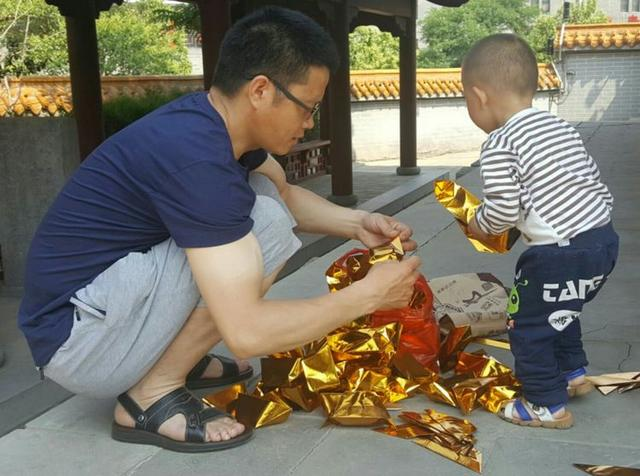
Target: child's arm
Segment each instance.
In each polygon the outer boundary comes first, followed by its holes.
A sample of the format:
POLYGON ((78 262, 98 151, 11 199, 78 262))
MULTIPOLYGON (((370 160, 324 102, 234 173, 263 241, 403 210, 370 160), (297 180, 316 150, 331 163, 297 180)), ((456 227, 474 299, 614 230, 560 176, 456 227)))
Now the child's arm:
POLYGON ((473 238, 475 238, 481 241, 488 241, 492 235, 484 232, 480 228, 474 215, 468 226, 467 230, 471 234, 473 238))
POLYGON ((477 208, 476 213, 469 226, 469 231, 479 237, 490 235, 498 235, 516 226, 520 216, 520 187, 517 176, 518 162, 517 156, 511 150, 486 148, 482 151, 480 161, 481 176, 483 183, 483 203, 477 208))

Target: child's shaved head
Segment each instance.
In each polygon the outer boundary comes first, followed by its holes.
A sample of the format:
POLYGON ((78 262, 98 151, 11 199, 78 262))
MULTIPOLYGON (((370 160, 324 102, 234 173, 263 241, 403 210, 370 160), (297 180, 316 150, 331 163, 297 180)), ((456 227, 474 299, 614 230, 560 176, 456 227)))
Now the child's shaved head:
POLYGON ((467 54, 462 65, 462 76, 465 83, 472 85, 481 85, 492 88, 497 91, 509 91, 519 95, 533 97, 537 89, 538 72, 537 63, 534 53, 527 43, 518 36, 511 34, 495 34, 486 37, 475 43, 467 54))

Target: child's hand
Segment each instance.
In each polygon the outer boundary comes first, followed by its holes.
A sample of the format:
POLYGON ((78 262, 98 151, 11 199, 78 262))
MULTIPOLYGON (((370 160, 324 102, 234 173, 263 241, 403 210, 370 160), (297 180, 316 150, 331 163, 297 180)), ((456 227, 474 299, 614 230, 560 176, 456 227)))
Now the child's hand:
POLYGON ((486 233, 482 231, 478 225, 475 215, 468 225, 468 232, 475 238, 479 240, 489 240, 492 235, 486 233))

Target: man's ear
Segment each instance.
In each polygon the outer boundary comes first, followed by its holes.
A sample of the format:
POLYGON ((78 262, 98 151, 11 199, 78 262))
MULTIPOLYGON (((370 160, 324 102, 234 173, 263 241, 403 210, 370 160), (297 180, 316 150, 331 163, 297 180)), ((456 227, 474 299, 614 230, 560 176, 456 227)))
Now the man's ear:
POLYGON ((472 86, 471 88, 473 93, 476 97, 482 106, 484 107, 487 105, 488 101, 488 97, 487 92, 483 89, 477 86, 472 86))
POLYGON ((270 82, 266 76, 262 75, 257 75, 248 83, 247 90, 248 98, 254 108, 261 108, 268 104, 270 105, 273 101, 273 88, 270 88, 270 82))

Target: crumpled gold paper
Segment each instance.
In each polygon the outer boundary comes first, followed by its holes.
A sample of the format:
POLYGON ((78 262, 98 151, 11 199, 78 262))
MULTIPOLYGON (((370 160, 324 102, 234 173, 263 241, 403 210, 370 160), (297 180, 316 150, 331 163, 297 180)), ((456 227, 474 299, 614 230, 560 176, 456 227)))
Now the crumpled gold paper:
POLYGON ((573 465, 573 466, 589 474, 597 476, 640 476, 640 468, 623 467, 619 466, 597 465, 573 464, 573 465))
POLYGON ((440 347, 439 358, 440 368, 443 373, 456 367, 458 356, 462 350, 466 347, 472 338, 471 329, 468 325, 463 327, 455 327, 450 329, 446 337, 440 347))
POLYGON ((404 254, 403 248, 399 236, 389 244, 369 250, 363 249, 355 249, 348 253, 344 260, 339 263, 333 263, 327 271, 326 276, 327 283, 331 292, 335 292, 348 286, 354 282, 364 278, 373 264, 391 260, 400 261, 404 254))
POLYGON ((391 425, 387 427, 374 430, 384 434, 407 439, 411 439, 417 444, 477 472, 481 472, 482 464, 482 455, 474 446, 475 440, 473 434, 476 430, 475 426, 468 421, 444 414, 428 408, 424 413, 404 412, 399 417, 408 422, 404 425, 396 426, 391 425))
POLYGON ((477 209, 481 203, 479 199, 462 187, 454 182, 449 180, 440 180, 435 182, 434 187, 435 196, 439 203, 445 207, 457 220, 463 232, 477 251, 489 253, 505 253, 510 250, 520 234, 518 230, 513 228, 499 235, 493 235, 487 240, 480 240, 472 236, 468 229, 468 225, 475 215, 477 209))
POLYGON ((492 413, 496 413, 504 401, 517 397, 520 391, 520 385, 513 375, 511 369, 486 354, 481 350, 473 353, 459 352, 454 375, 448 378, 440 378, 420 388, 433 401, 444 403, 457 408, 464 414, 468 414, 477 407, 481 406, 492 413))
POLYGON ((322 404, 328 416, 328 421, 345 426, 369 426, 386 422, 390 422, 390 417, 379 396, 372 392, 347 392, 343 393, 321 393, 322 404))
POLYGON ((244 384, 235 384, 223 390, 205 395, 202 399, 204 403, 224 411, 228 411, 228 407, 230 403, 237 399, 240 394, 246 394, 246 388, 244 384))
POLYGON ((286 404, 278 394, 274 392, 270 392, 259 398, 243 394, 239 394, 237 399, 229 404, 237 421, 248 427, 257 428, 281 423, 287 420, 292 410, 290 406, 286 404))
POLYGON ((325 344, 317 353, 302 360, 302 367, 308 388, 311 392, 316 392, 335 389, 339 387, 340 383, 339 373, 334 361, 328 344, 325 344))

